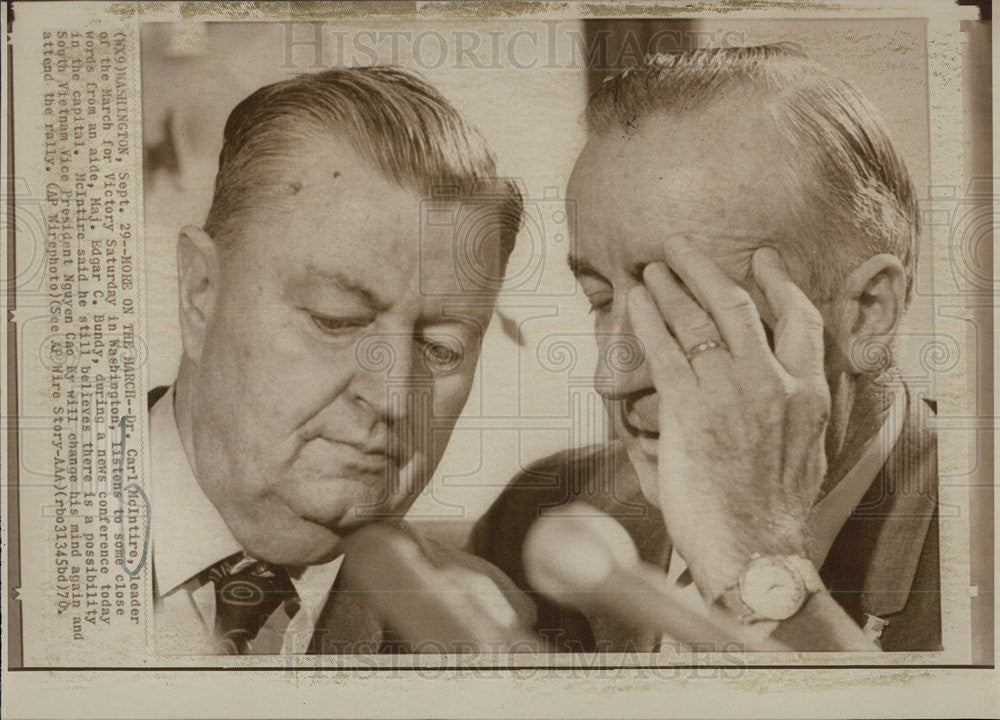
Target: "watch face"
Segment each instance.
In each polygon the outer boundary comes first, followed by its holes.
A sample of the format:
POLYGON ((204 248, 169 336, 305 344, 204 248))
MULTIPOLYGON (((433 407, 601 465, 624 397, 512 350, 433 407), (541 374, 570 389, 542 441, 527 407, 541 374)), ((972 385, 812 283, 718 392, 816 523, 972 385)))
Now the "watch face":
POLYGON ((743 602, 752 610, 759 615, 772 620, 784 620, 795 614, 802 605, 806 597, 806 589, 803 581, 799 575, 778 558, 763 557, 752 561, 745 571, 740 583, 740 595, 743 602))

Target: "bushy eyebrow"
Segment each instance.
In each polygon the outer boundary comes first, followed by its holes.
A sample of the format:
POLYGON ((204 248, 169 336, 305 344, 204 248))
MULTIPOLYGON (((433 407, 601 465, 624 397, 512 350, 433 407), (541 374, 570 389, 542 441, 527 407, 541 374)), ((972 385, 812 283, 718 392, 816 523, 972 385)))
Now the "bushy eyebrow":
MULTIPOLYGON (((592 265, 585 260, 576 255, 567 255, 567 262, 572 273, 578 279, 584 275, 588 275, 603 279, 605 276, 592 265)), ((637 263, 630 268, 629 274, 636 279, 641 281, 645 263, 637 263)))
POLYGON ((358 280, 338 271, 318 267, 311 264, 306 267, 307 274, 310 278, 335 285, 339 290, 358 296, 367 305, 377 311, 382 312, 388 309, 391 305, 387 300, 379 296, 378 292, 358 280))

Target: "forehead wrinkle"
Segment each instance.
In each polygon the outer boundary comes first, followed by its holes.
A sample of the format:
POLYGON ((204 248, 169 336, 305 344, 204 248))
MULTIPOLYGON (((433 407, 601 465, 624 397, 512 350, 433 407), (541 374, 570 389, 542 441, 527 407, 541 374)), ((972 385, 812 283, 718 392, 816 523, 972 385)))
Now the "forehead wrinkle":
MULTIPOLYGON (((657 239, 675 232, 699 235, 708 238, 707 252, 718 259, 746 254, 745 268, 741 267, 740 277, 749 269, 749 256, 754 249, 770 244, 777 244, 776 230, 787 224, 786 213, 766 203, 754 202, 753 188, 747 187, 746 197, 741 192, 749 178, 717 180, 707 167, 692 167, 685 161, 676 166, 677 158, 665 157, 660 168, 651 162, 649 149, 624 161, 624 167, 610 166, 607 161, 608 146, 594 148, 590 158, 591 172, 577 174, 578 185, 573 189, 592 200, 590 206, 597 216, 588 220, 590 238, 599 240, 602 234, 609 239, 618 237, 633 262, 646 262, 660 258, 657 239), (617 176, 619 183, 610 183, 611 175, 617 176), (683 181, 688 175, 695 183, 683 181)), ((766 195, 784 194, 780 187, 766 195)))
POLYGON ((354 278, 349 272, 321 267, 312 262, 306 265, 305 272, 308 282, 315 279, 334 285, 343 291, 361 296, 376 309, 383 311, 393 304, 387 299, 381 296, 377 290, 367 285, 364 281, 354 278))
POLYGON ((637 134, 628 145, 613 137, 592 135, 575 168, 567 194, 574 196, 581 211, 581 252, 587 250, 591 261, 599 260, 606 275, 624 281, 634 265, 663 259, 660 243, 668 234, 679 232, 704 238, 699 247, 718 264, 726 275, 749 292, 759 304, 760 294, 752 275, 751 261, 754 251, 762 247, 773 247, 785 258, 793 277, 801 283, 795 257, 800 246, 810 240, 810 225, 801 219, 801 207, 807 196, 803 189, 813 178, 813 169, 792 163, 785 147, 769 142, 776 138, 749 138, 733 131, 746 126, 744 121, 735 127, 719 127, 718 135, 727 141, 701 148, 683 128, 661 125, 637 134))
POLYGON ((374 295, 376 287, 384 291, 399 287, 399 274, 408 274, 407 262, 417 263, 414 253, 406 252, 405 245, 396 229, 400 223, 367 221, 357 224, 358 215, 352 213, 350 218, 339 224, 336 217, 337 208, 327 213, 313 212, 307 223, 303 232, 315 238, 310 248, 304 254, 305 272, 335 280, 344 280, 341 284, 352 288, 363 287, 374 295), (380 280, 363 282, 372 275, 380 280), (343 228, 352 228, 348 233, 343 228))

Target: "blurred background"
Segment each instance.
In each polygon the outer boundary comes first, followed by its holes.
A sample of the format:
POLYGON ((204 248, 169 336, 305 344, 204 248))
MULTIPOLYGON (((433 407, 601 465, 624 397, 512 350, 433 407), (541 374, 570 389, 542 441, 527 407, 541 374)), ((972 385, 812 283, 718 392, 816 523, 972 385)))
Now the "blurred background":
MULTIPOLYGON (((591 87, 605 76, 641 60, 645 54, 709 46, 791 41, 799 43, 814 59, 857 86, 880 108, 922 197, 930 183, 927 72, 924 20, 699 20, 695 21, 437 20, 432 23, 380 21, 376 27, 357 22, 144 24, 141 43, 150 388, 173 382, 180 356, 175 257, 176 232, 186 223, 203 224, 209 205, 225 119, 234 105, 257 87, 292 75, 335 65, 399 64, 423 73, 485 136, 499 160, 499 173, 519 178, 527 192, 527 210, 534 220, 519 239, 499 308, 507 322, 494 322, 485 340, 475 387, 437 474, 410 514, 413 519, 432 523, 457 542, 518 470, 554 451, 603 440, 606 430, 602 409, 588 382, 597 358, 587 306, 565 264, 568 245, 562 201, 564 187, 585 137, 581 117, 591 87)), ((930 262, 921 263, 914 298, 897 354, 905 375, 918 392, 929 388, 930 374, 923 354, 933 327, 930 262)), ((929 258, 929 236, 920 255, 929 258)))

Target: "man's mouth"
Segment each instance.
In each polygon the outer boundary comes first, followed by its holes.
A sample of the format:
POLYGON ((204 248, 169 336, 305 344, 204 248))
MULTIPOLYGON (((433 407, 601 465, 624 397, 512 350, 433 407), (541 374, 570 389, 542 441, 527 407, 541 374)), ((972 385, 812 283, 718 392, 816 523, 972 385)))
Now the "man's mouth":
POLYGON ((656 408, 656 399, 644 395, 638 398, 625 398, 619 402, 620 416, 622 425, 628 433, 636 437, 651 439, 659 439, 659 425, 655 418, 656 408), (642 408, 648 412, 642 413, 636 406, 637 402, 642 402, 646 407, 642 408), (651 409, 654 414, 653 418, 643 417, 648 414, 651 409))
POLYGON ((390 468, 391 464, 386 455, 370 455, 350 453, 339 463, 344 470, 351 473, 368 474, 381 474, 386 472, 390 468))
POLYGON ((303 458, 316 467, 323 467, 337 474, 358 475, 383 475, 398 467, 399 463, 394 456, 381 450, 362 447, 349 443, 325 440, 317 438, 309 442, 303 449, 303 458))

